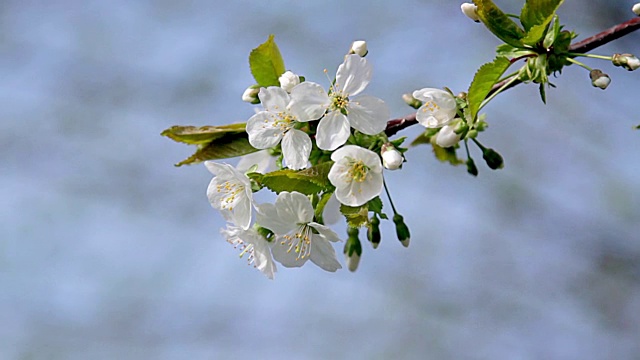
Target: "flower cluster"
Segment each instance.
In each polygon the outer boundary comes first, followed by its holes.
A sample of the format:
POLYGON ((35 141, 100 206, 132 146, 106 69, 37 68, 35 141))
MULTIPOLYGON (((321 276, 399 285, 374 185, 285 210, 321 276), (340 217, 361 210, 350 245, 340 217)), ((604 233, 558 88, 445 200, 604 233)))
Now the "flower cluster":
MULTIPOLYGON (((327 91, 322 86, 291 71, 285 71, 277 75, 278 85, 251 85, 243 95, 243 100, 262 106, 248 119, 245 129, 251 147, 265 151, 243 157, 236 168, 228 164, 206 161, 205 165, 214 176, 207 190, 207 194, 212 207, 220 211, 229 224, 220 232, 252 264, 269 278, 274 278, 277 262, 286 267, 300 267, 309 260, 324 270, 333 272, 341 268, 332 244, 343 240, 326 223, 332 215, 324 217, 323 213, 339 211, 346 215, 350 235, 345 252, 350 271, 356 269, 361 250, 357 234, 357 227, 378 227, 380 217, 386 219, 379 197, 383 188, 383 169, 395 170, 402 166, 404 149, 399 147, 403 139, 390 141, 384 133, 390 113, 384 101, 372 96, 362 94, 372 78, 372 66, 365 57, 368 53, 366 41, 355 41, 339 67, 327 91), (264 188, 277 192, 275 203, 256 203, 252 193, 264 188), (266 172, 266 158, 277 158, 278 171, 266 172), (330 210, 334 201, 340 205, 330 210)), ((379 244, 379 229, 378 236, 374 246, 379 244)))

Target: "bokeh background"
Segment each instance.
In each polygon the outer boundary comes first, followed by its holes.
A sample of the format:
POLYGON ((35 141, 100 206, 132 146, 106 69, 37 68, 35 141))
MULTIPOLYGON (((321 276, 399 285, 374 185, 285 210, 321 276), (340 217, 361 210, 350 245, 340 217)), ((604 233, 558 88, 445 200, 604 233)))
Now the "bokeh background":
MULTIPOLYGON (((375 75, 366 93, 385 99, 396 117, 410 112, 399 96, 418 88, 447 86, 456 91, 465 91, 478 65, 491 60, 497 41, 486 29, 461 15, 457 1, 126 1, 4 1, 0 2, 0 166, 0 359, 328 359, 333 358, 392 359, 637 359, 640 353, 640 134, 631 127, 640 123, 638 100, 640 76, 599 61, 584 61, 609 73, 614 80, 606 92, 592 87, 583 68, 567 67, 543 106, 534 87, 520 86, 498 97, 486 110, 490 127, 481 139, 504 155, 507 167, 494 173, 485 167, 478 151, 473 152, 482 172, 474 179, 463 169, 436 162, 427 147, 411 149, 403 171, 389 173, 387 179, 396 202, 413 234, 410 248, 400 246, 389 223, 383 223, 384 239, 375 252, 366 241, 359 271, 327 273, 310 264, 300 269, 281 268, 272 282, 251 267, 218 235, 224 221, 208 204, 205 191, 211 176, 204 166, 172 167, 194 149, 159 136, 169 125, 214 125, 247 120, 254 110, 239 97, 252 82, 247 61, 249 51, 274 33, 288 68, 324 85, 323 68, 333 73, 353 39, 367 39, 375 75)), ((631 18, 631 1, 568 1, 560 11, 560 18, 584 37, 631 18)), ((640 32, 598 49, 596 53, 640 52, 640 32)), ((520 2, 501 1, 507 11, 518 13, 520 2)), ((417 126, 401 133, 412 137, 419 133, 417 126)))

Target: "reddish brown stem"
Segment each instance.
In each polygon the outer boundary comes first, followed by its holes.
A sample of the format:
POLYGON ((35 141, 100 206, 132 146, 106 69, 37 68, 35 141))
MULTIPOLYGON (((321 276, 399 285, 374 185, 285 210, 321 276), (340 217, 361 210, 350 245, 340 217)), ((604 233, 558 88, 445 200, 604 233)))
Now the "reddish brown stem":
MULTIPOLYGON (((640 28, 640 16, 614 26, 597 34, 575 43, 570 46, 570 51, 574 53, 586 53, 592 50, 624 36, 640 28)), ((385 132, 388 136, 392 136, 401 130, 416 124, 416 114, 412 113, 402 118, 393 119, 388 121, 385 132)), ((490 95, 505 84, 510 79, 506 79, 505 81, 495 84, 489 94, 490 95)), ((508 87, 505 90, 513 87, 521 83, 520 81, 515 81, 508 87)))

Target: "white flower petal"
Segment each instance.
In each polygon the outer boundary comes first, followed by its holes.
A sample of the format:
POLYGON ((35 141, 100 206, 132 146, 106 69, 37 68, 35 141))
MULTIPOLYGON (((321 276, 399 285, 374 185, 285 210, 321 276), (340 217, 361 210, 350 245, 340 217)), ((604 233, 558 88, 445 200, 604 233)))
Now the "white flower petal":
POLYGON ((298 192, 289 192, 283 191, 278 196, 276 200, 276 208, 282 221, 289 221, 295 224, 305 224, 311 222, 314 216, 314 210, 310 199, 305 195, 298 192))
POLYGON ((337 259, 335 251, 330 242, 325 239, 325 238, 314 233, 311 243, 311 247, 310 258, 312 262, 321 268, 327 271, 332 272, 342 268, 340 264, 337 259))
POLYGON ((390 113, 388 108, 384 101, 372 96, 364 95, 354 99, 350 100, 347 109, 349 122, 352 127, 361 132, 370 135, 375 135, 385 130, 390 116, 390 113))
POLYGON ((228 164, 222 164, 214 162, 209 160, 210 161, 205 161, 205 166, 212 174, 217 176, 229 178, 229 177, 233 177, 232 167, 228 164))
POLYGON ((255 165, 257 165, 256 172, 265 173, 275 166, 275 157, 270 155, 268 150, 261 150, 250 154, 242 156, 236 166, 236 169, 242 172, 245 172, 255 165))
POLYGON ((319 234, 320 234, 327 240, 331 242, 340 242, 341 240, 338 236, 333 230, 326 226, 315 222, 310 222, 309 225, 310 226, 317 230, 319 234))
POLYGON ((336 89, 344 95, 347 96, 354 96, 358 94, 366 88, 372 76, 372 66, 368 63, 366 59, 355 54, 345 56, 345 60, 338 68, 336 76, 336 89))
POLYGON ((383 186, 383 180, 382 175, 371 172, 369 172, 365 180, 361 182, 353 181, 346 187, 337 188, 335 193, 338 200, 343 204, 354 207, 363 205, 380 194, 383 186))
POLYGON ((335 224, 341 219, 340 208, 340 203, 336 197, 333 193, 330 198, 326 204, 324 208, 323 215, 323 219, 325 224, 335 224))
POLYGON ((235 247, 242 251, 241 256, 246 255, 245 252, 249 253, 248 262, 254 264, 257 269, 270 279, 273 279, 277 268, 272 256, 269 242, 254 229, 243 230, 239 227, 228 224, 226 229, 221 229, 220 232, 226 239, 230 243, 235 247))
POLYGON ((286 234, 295 229, 297 225, 289 221, 284 221, 279 217, 277 212, 276 205, 268 203, 260 204, 256 206, 257 223, 261 226, 270 230, 276 234, 286 234))
POLYGON ((245 230, 249 228, 251 222, 252 216, 252 204, 251 199, 245 196, 241 196, 240 198, 234 206, 230 211, 232 211, 233 223, 238 226, 245 230))
POLYGON ((290 169, 297 170, 306 168, 308 163, 309 157, 311 152, 312 144, 311 140, 307 134, 302 131, 295 129, 290 129, 284 136, 282 140, 282 150, 286 164, 290 169))
POLYGON ((288 110, 294 117, 295 115, 297 121, 305 122, 319 119, 330 105, 330 100, 325 90, 318 84, 311 82, 304 82, 294 87, 291 91, 291 101, 288 106, 288 110))
POLYGON ((286 267, 300 267, 306 263, 309 259, 309 257, 299 258, 297 253, 293 250, 289 250, 289 246, 285 244, 281 244, 282 240, 280 236, 274 241, 277 242, 273 245, 271 250, 274 258, 281 264, 286 267))
POLYGON ((327 150, 334 150, 346 142, 350 135, 350 129, 349 122, 346 116, 337 111, 332 111, 321 119, 317 127, 316 140, 317 145, 320 149, 327 150))
POLYGON ((276 123, 277 117, 276 115, 265 111, 261 111, 250 118, 247 123, 246 128, 248 135, 250 144, 257 149, 267 149, 276 146, 281 140, 285 130, 283 129, 276 123))
POLYGON ((446 125, 440 129, 436 136, 435 140, 437 145, 444 148, 450 147, 456 145, 460 140, 461 136, 455 133, 455 126, 446 125))
POLYGON ((266 88, 261 88, 258 96, 260 100, 262 105, 266 111, 271 112, 277 113, 286 111, 286 107, 290 100, 290 96, 285 90, 280 87, 271 86, 266 88))

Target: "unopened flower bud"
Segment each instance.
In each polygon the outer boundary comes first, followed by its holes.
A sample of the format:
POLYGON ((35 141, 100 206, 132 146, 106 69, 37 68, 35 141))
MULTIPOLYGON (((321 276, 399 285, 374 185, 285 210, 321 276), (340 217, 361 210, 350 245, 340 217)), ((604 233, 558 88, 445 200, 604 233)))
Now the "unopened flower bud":
POLYGON ((396 231, 398 239, 404 247, 408 247, 410 242, 410 233, 408 228, 406 224, 405 224, 401 215, 396 213, 393 217, 393 221, 396 226, 396 231))
POLYGON ((356 54, 360 56, 361 57, 365 57, 368 53, 367 45, 366 41, 360 40, 358 41, 354 41, 352 44, 349 54, 356 54))
POLYGON ((601 70, 595 69, 590 72, 590 76, 592 83, 593 86, 604 90, 605 89, 607 88, 611 81, 610 77, 606 74, 604 74, 601 70))
POLYGON ((419 100, 413 97, 413 95, 409 93, 407 93, 402 95, 402 98, 405 103, 415 109, 417 109, 421 107, 423 103, 419 100))
POLYGON ((404 160, 402 153, 395 148, 392 143, 386 143, 382 145, 381 151, 381 155, 383 162, 383 166, 387 169, 391 170, 395 170, 401 167, 404 160))
POLYGON ((632 10, 636 15, 640 16, 640 3, 637 3, 632 6, 632 10))
POLYGON ((640 60, 635 56, 631 54, 614 54, 612 57, 612 61, 613 65, 623 67, 629 71, 637 70, 640 66, 640 60))
POLYGON ((358 228, 351 227, 347 229, 348 237, 344 248, 345 260, 347 264, 348 269, 352 272, 356 271, 358 267, 362 250, 361 244, 358 235, 358 228))
POLYGON ((466 163, 468 173, 474 176, 478 176, 478 170, 473 159, 469 157, 466 163))
POLYGON ((381 235, 379 226, 380 222, 380 220, 375 214, 370 220, 367 232, 367 238, 371 243, 374 249, 378 247, 381 240, 381 235))
POLYGON ((435 142, 439 146, 445 148, 450 147, 456 145, 460 141, 461 135, 455 132, 457 126, 453 125, 444 125, 439 131, 436 136, 435 142))
POLYGON ((282 74, 279 78, 280 85, 286 92, 290 92, 293 87, 299 84, 300 84, 300 77, 294 73, 290 71, 286 71, 286 72, 282 74))
POLYGON ((256 104, 260 103, 258 96, 260 89, 260 85, 256 84, 247 88, 244 92, 242 96, 242 100, 249 103, 256 104))
POLYGON ((461 5, 461 9, 462 13, 471 19, 475 22, 480 22, 480 19, 477 12, 477 6, 471 3, 464 3, 462 4, 461 5))
POLYGON ((502 157, 499 153, 494 150, 490 148, 484 148, 483 150, 482 148, 483 154, 483 158, 488 166, 493 170, 495 170, 500 169, 504 167, 504 161, 502 157))

